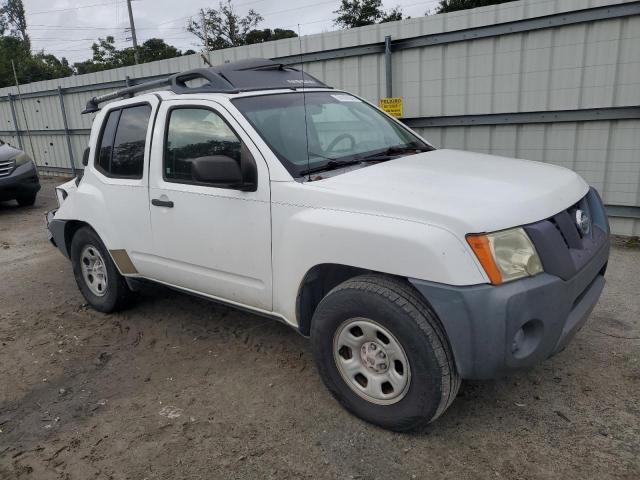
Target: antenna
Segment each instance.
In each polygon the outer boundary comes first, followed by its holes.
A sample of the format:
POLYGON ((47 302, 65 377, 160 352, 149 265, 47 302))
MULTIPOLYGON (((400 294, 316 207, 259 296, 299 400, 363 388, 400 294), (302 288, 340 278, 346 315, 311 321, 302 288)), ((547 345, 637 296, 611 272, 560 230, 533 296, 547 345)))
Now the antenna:
POLYGON ((302 85, 303 103, 304 114, 305 134, 306 147, 307 165, 307 171, 308 181, 311 181, 310 172, 309 173, 310 167, 309 144, 308 129, 307 111, 306 104, 306 92, 304 72, 304 68, 302 54, 302 46, 300 28, 300 24, 298 24, 299 51, 300 58, 301 72, 302 85))

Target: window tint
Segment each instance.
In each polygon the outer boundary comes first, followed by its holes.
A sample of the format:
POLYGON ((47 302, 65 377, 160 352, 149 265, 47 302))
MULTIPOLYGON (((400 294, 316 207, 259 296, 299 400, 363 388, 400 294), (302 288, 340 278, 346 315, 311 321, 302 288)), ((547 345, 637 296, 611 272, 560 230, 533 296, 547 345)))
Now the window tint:
POLYGON ((191 165, 194 159, 207 156, 224 155, 232 158, 236 161, 240 162, 241 141, 222 118, 213 111, 200 108, 180 108, 171 110, 170 114, 166 140, 164 162, 164 177, 168 180, 188 182, 194 182, 191 169, 191 165))
POLYGON ((97 163, 97 167, 104 173, 108 173, 110 170, 111 157, 113 148, 113 141, 118 121, 120 114, 120 110, 112 110, 108 115, 102 135, 97 163))
POLYGON ((106 176, 128 178, 142 178, 144 163, 144 152, 147 129, 152 107, 146 104, 110 112, 104 128, 98 160, 98 166, 106 176))

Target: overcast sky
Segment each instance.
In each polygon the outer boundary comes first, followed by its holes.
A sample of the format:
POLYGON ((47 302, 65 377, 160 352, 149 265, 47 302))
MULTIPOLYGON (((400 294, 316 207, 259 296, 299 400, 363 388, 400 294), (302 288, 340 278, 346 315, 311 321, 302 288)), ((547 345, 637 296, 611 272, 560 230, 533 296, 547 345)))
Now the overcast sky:
MULTIPOLYGON (((71 63, 91 58, 90 46, 97 37, 114 36, 119 47, 130 46, 131 42, 125 39, 131 35, 124 30, 129 26, 126 2, 122 0, 23 0, 27 15, 28 30, 34 50, 44 50, 60 57, 65 56, 71 63)), ((217 5, 219 0, 133 0, 132 5, 139 44, 150 38, 159 37, 182 50, 193 49, 197 51, 201 48, 196 37, 186 32, 185 28, 188 18, 196 14, 200 8, 217 5)), ((339 6, 340 0, 231 0, 237 12, 244 15, 251 8, 265 17, 259 28, 285 28, 296 30, 299 22, 302 36, 336 29, 333 25, 334 11, 339 6)), ((405 14, 413 17, 422 16, 426 10, 434 10, 438 0, 383 0, 385 8, 400 6, 405 14)))

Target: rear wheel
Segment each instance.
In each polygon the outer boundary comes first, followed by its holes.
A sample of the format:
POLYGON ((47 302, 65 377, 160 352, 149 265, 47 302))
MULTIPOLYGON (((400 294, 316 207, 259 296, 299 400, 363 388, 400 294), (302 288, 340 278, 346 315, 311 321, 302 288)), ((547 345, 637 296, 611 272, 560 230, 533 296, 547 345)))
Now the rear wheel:
POLYGON ((71 244, 71 258, 75 279, 82 294, 90 305, 97 310, 106 313, 116 311, 126 307, 131 301, 133 294, 129 288, 124 277, 119 273, 108 252, 97 234, 88 227, 82 227, 74 234, 71 244))
POLYGON ((311 335, 315 359, 324 382, 330 391, 345 408, 364 420, 392 430, 403 431, 418 428, 438 418, 452 402, 460 386, 460 380, 455 367, 452 354, 443 330, 435 314, 421 297, 407 282, 380 275, 365 275, 348 280, 335 288, 322 300, 314 314, 311 335))

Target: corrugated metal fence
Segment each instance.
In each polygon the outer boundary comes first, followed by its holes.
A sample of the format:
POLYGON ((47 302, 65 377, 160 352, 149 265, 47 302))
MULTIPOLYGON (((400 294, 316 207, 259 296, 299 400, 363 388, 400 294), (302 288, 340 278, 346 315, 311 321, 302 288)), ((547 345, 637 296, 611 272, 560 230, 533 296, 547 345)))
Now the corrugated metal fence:
MULTIPOLYGON (((210 52, 212 65, 251 57, 273 58, 292 65, 304 61, 306 70, 331 85, 354 92, 375 103, 388 94, 404 97, 404 121, 440 147, 464 149, 549 162, 574 169, 603 194, 616 233, 640 235, 640 2, 603 0, 523 0, 511 3, 303 37, 301 52, 298 38, 210 52), (385 54, 385 37, 390 37, 388 47, 385 54)), ((43 170, 68 171, 73 165, 78 166, 87 141, 93 115, 79 115, 88 99, 112 89, 204 65, 199 54, 136 66, 20 86, 27 123, 14 88, 0 89, 0 138, 13 144, 22 144, 43 170)))

